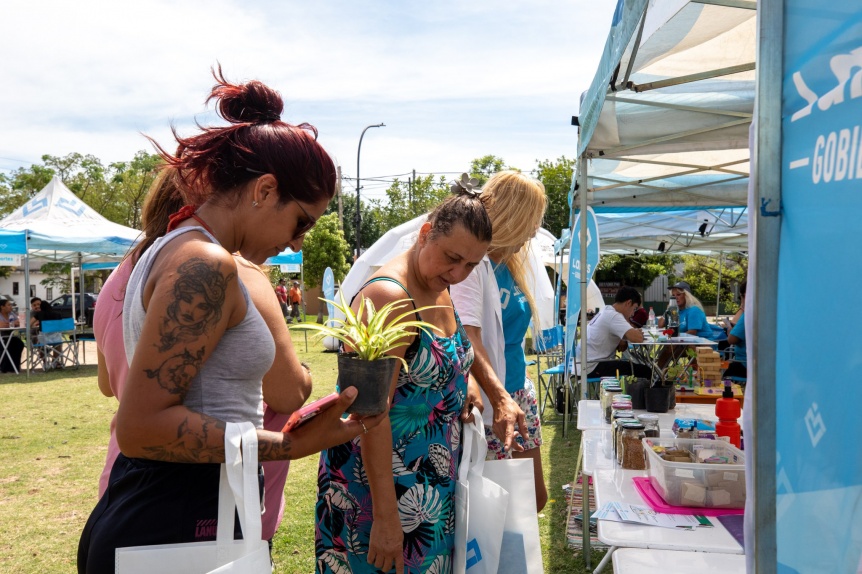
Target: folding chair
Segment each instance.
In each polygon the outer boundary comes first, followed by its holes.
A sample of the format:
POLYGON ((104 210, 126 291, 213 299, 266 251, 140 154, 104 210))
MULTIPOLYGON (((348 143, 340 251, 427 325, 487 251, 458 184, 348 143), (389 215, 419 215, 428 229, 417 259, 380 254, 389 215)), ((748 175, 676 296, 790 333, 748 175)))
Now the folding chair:
POLYGON ((564 337, 563 329, 560 324, 540 332, 534 338, 534 344, 537 352, 538 386, 538 405, 540 420, 543 416, 545 409, 548 404, 554 405, 556 390, 564 379, 565 372, 563 347, 564 337))
POLYGON ((38 342, 32 345, 33 352, 30 357, 31 368, 41 367, 45 371, 72 366, 79 367, 78 350, 78 343, 74 318, 41 321, 40 332, 38 338, 38 342))

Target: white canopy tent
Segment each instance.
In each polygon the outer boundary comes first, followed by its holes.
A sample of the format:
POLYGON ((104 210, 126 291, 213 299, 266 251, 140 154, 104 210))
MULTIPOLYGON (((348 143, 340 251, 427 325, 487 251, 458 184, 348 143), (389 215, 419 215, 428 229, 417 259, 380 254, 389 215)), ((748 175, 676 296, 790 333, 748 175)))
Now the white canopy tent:
MULTIPOLYGON (((24 271, 25 277, 25 292, 29 299, 29 261, 31 257, 72 262, 81 270, 84 261, 102 261, 119 260, 139 239, 141 232, 112 222, 103 217, 72 193, 55 175, 46 186, 26 203, 0 221, 0 230, 25 232, 26 244, 24 271)), ((79 290, 83 302, 83 284, 79 290)), ((27 321, 28 342, 29 338, 29 321, 27 321)), ((76 304, 73 298, 73 317, 76 304)))
POLYGON ((748 131, 753 113, 755 69, 756 3, 748 0, 628 0, 619 3, 599 68, 588 91, 582 97, 581 112, 576 121, 580 128, 577 188, 586 187, 588 202, 598 216, 603 252, 657 251, 663 241, 667 250, 693 253, 747 250, 747 193, 749 173, 748 131), (698 229, 706 219, 707 226, 703 236, 698 229))
POLYGON ((27 232, 28 249, 31 256, 40 256, 55 259, 76 259, 79 253, 91 260, 122 257, 141 235, 141 231, 123 226, 107 220, 72 193, 55 175, 45 187, 25 204, 0 221, 0 229, 27 232))
MULTIPOLYGON (((580 126, 577 177, 572 190, 572 207, 585 212, 588 204, 604 222, 599 224, 603 250, 658 250, 661 241, 669 251, 696 251, 699 247, 709 251, 746 250, 747 229, 747 191, 749 175, 749 129, 753 114, 755 90, 756 2, 748 0, 619 0, 601 62, 588 91, 582 96, 580 114, 573 122, 580 126)), ((586 247, 586 218, 580 218, 584 224, 571 232, 580 234, 582 246, 586 247)), ((587 356, 583 353, 581 373, 585 380, 587 356)), ((586 266, 586 253, 583 247, 580 255, 582 268, 586 266)), ((581 324, 586 327, 586 308, 582 308, 581 324)), ((581 282, 581 298, 586 297, 586 283, 581 282)))

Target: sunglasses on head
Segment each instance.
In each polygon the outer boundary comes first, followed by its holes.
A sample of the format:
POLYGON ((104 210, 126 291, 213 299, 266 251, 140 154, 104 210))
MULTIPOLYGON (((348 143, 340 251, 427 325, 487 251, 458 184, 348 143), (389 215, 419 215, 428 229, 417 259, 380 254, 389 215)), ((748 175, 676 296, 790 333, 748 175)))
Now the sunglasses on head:
MULTIPOLYGON (((305 216, 306 219, 298 218, 294 232, 294 239, 298 239, 308 233, 313 228, 316 223, 316 218, 312 217, 299 201, 288 193, 291 198, 299 207, 305 216)), ((266 175, 266 173, 261 171, 250 168, 244 168, 249 172, 258 175, 266 175)))

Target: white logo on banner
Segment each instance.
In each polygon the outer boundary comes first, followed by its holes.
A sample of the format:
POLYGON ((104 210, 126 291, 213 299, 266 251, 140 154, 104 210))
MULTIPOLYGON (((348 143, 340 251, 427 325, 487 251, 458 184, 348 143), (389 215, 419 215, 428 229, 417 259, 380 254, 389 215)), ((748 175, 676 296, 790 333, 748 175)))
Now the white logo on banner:
POLYGON ((812 403, 804 418, 807 430, 813 447, 816 447, 826 431, 825 424, 822 417, 818 411, 818 407, 816 403, 812 403))
MULTIPOLYGON (((789 162, 789 170, 812 166, 812 183, 817 184, 856 179, 862 178, 862 143, 860 126, 856 125, 816 136, 811 156, 798 158, 789 162)), ((806 84, 801 72, 797 71, 792 75, 793 83, 799 96, 808 104, 791 116, 791 123, 811 115, 815 103, 820 111, 825 111, 844 102, 847 84, 850 83, 849 99, 862 98, 862 46, 847 53, 831 57, 829 66, 838 84, 833 88, 820 96, 806 84)))
POLYGON ((793 503, 796 497, 789 479, 787 473, 781 465, 781 457, 780 453, 776 453, 776 465, 777 469, 776 478, 776 493, 777 497, 776 512, 776 517, 779 521, 781 516, 788 510, 793 503))

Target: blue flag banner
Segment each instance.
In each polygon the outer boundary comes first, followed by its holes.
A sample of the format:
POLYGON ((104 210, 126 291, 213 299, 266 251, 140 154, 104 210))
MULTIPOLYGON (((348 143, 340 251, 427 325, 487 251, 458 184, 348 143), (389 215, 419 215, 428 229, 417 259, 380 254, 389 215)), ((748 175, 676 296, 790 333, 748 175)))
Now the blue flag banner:
POLYGON ((12 231, 0 230, 0 253, 5 254, 15 254, 22 255, 26 253, 26 249, 25 232, 21 231, 12 231))
MULTIPOLYGON (((322 289, 323 297, 328 300, 333 301, 335 296, 335 288, 334 275, 331 268, 327 267, 324 272, 322 284, 322 289)), ((334 316, 334 307, 331 303, 327 303, 327 316, 331 318, 334 316)))
POLYGON ((269 258, 266 262, 267 265, 298 264, 303 264, 303 259, 302 252, 294 252, 288 249, 276 256, 269 258))
MULTIPOLYGON (((862 258, 850 246, 859 244, 859 214, 862 210, 862 5, 859 0, 785 0, 784 61, 782 96, 782 191, 776 338, 776 496, 775 500, 778 573, 862 572, 862 451, 855 437, 859 426, 851 405, 862 405, 862 387, 859 383, 862 348, 849 342, 857 337, 855 321, 847 315, 844 297, 822 293, 841 285, 853 290, 862 284, 862 258), (799 325, 821 325, 801 336, 799 325)), ((767 206, 767 210, 777 211, 780 206, 767 206)))
MULTIPOLYGON (((581 214, 579 213, 571 229, 571 241, 569 249, 569 271, 567 295, 566 337, 565 341, 566 359, 567 365, 572 354, 581 305, 580 281, 581 283, 580 254, 581 247, 580 236, 580 220, 581 214)), ((595 214, 591 208, 587 207, 587 240, 586 255, 587 267, 585 276, 587 283, 591 280, 600 257, 598 226, 595 214)))

